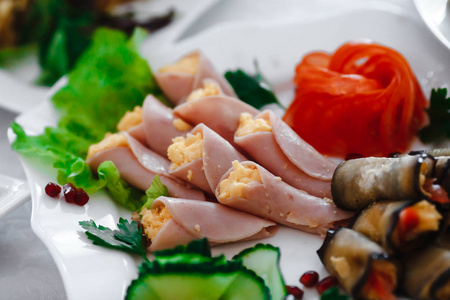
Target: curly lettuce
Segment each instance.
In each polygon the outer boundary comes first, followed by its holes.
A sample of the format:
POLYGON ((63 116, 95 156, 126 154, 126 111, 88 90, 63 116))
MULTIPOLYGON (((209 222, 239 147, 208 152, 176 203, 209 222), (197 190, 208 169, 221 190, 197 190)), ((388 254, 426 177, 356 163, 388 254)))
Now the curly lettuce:
POLYGON ((139 208, 145 203, 145 194, 130 187, 123 181, 114 165, 103 165, 99 178, 94 176, 85 160, 89 145, 100 141, 107 132, 115 132, 117 123, 127 110, 131 110, 138 105, 142 105, 145 96, 151 93, 162 98, 162 94, 158 87, 148 64, 139 54, 138 48, 146 35, 142 29, 137 29, 130 39, 122 32, 104 28, 100 28, 94 32, 92 44, 83 54, 78 61, 74 69, 68 76, 68 84, 58 91, 51 100, 60 115, 58 125, 54 128, 50 127, 46 128, 43 134, 36 136, 28 136, 19 124, 13 123, 11 127, 17 136, 11 148, 24 156, 54 167, 58 171, 57 180, 61 185, 69 182, 92 193, 104 187, 110 190, 112 196, 120 204, 132 210, 139 208))

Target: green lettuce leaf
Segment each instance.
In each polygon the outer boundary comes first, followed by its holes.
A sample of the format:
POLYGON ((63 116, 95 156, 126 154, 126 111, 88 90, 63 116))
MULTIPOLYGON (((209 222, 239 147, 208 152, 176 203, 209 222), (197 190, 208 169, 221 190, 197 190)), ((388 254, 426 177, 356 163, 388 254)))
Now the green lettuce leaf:
POLYGON ((79 59, 74 70, 69 75, 69 84, 56 93, 52 99, 54 105, 62 114, 59 125, 73 131, 76 131, 78 135, 95 142, 103 138, 106 132, 116 131, 116 125, 126 111, 131 110, 138 105, 142 105, 144 99, 147 94, 152 93, 157 95, 161 94, 151 71, 147 63, 137 52, 138 47, 136 41, 142 40, 142 30, 137 30, 129 41, 124 33, 106 28, 100 28, 94 33, 92 44, 79 59))
POLYGON ((158 175, 155 175, 152 181, 152 183, 150 187, 145 191, 147 199, 145 203, 142 207, 141 210, 145 207, 145 208, 150 209, 151 206, 154 200, 158 198, 160 196, 164 196, 168 197, 169 195, 167 187, 162 183, 158 175))
POLYGON ((11 127, 17 136, 12 145, 12 149, 40 164, 52 166, 57 169, 57 179, 60 184, 71 182, 77 187, 85 189, 89 194, 107 186, 111 194, 121 204, 134 211, 140 209, 147 199, 143 193, 128 186, 124 181, 120 181, 118 173, 115 167, 106 165, 102 170, 100 180, 94 176, 85 160, 89 146, 101 140, 107 132, 116 131, 117 123, 127 110, 131 110, 137 105, 142 105, 145 96, 150 93, 162 96, 147 62, 139 56, 137 50, 144 37, 144 32, 138 29, 129 40, 123 32, 101 28, 94 33, 92 44, 79 60, 74 70, 69 75, 68 84, 56 93, 51 100, 60 114, 60 118, 56 128, 46 128, 43 134, 36 136, 28 136, 20 125, 13 123, 11 127))
POLYGON ((146 201, 147 197, 143 191, 137 189, 130 186, 122 179, 121 180, 120 174, 113 162, 109 161, 104 161, 97 169, 99 180, 104 182, 107 189, 110 194, 115 202, 132 211, 138 211, 146 201))

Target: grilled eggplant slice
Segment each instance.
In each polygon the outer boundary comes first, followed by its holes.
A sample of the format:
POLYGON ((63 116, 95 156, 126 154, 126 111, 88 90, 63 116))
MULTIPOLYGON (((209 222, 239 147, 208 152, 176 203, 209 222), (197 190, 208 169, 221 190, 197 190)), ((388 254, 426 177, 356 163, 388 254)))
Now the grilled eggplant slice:
POLYGON ((430 246, 423 250, 408 256, 403 263, 404 267, 404 273, 402 283, 402 288, 407 295, 415 299, 432 300, 446 300, 450 299, 450 250, 445 249, 435 246, 430 246))
POLYGON ((427 176, 430 176, 435 165, 435 158, 426 154, 421 154, 416 156, 410 156, 406 155, 392 158, 379 158, 373 157, 348 160, 341 163, 335 170, 332 181, 332 193, 333 199, 337 206, 345 209, 354 210, 359 210, 378 200, 397 200, 408 199, 415 200, 428 199, 432 195, 425 188, 427 176))
POLYGON ((413 201, 379 201, 372 204, 355 217, 349 227, 363 234, 373 241, 382 246, 388 253, 393 254, 403 253, 420 247, 425 243, 436 237, 442 216, 433 204, 425 200, 417 202, 413 201))
POLYGON ((355 298, 360 299, 388 299, 392 296, 397 284, 398 272, 398 265, 383 248, 363 235, 351 229, 341 227, 333 231, 328 232, 323 245, 317 252, 322 262, 329 273, 337 278, 342 286, 355 298))

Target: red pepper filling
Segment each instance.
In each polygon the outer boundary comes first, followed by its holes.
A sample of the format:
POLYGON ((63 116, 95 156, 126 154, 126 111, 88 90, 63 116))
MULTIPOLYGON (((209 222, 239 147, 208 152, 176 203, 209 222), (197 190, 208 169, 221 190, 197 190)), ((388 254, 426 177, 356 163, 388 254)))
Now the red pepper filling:
POLYGON ((399 219, 397 227, 398 233, 398 237, 400 242, 406 241, 409 233, 413 231, 419 224, 420 223, 420 219, 418 211, 412 207, 407 207, 401 211, 399 215, 399 219))
POLYGON ((426 179, 423 189, 431 195, 430 197, 429 197, 431 201, 439 203, 450 203, 450 200, 447 193, 440 185, 432 183, 435 181, 434 180, 433 178, 428 178, 430 179, 426 179))
POLYGON ((371 289, 375 292, 379 299, 384 300, 388 300, 395 299, 397 298, 393 295, 393 291, 395 288, 395 284, 392 279, 390 275, 380 272, 375 271, 377 270, 372 269, 369 275, 368 282, 371 289))
POLYGON ((396 275, 397 271, 396 266, 392 262, 388 261, 383 261, 377 260, 372 262, 372 266, 369 275, 368 279, 361 292, 361 295, 364 295, 364 298, 368 299, 377 300, 392 300, 396 299, 393 293, 396 287, 397 281, 396 275))

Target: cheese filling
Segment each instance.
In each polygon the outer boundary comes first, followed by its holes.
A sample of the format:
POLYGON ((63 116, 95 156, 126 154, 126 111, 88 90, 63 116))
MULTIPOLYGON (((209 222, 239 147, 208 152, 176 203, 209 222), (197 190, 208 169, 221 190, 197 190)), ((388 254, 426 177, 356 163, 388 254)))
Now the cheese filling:
POLYGON ((111 148, 120 147, 129 147, 128 141, 125 135, 119 133, 113 134, 107 133, 104 138, 103 140, 96 144, 93 144, 89 147, 87 156, 86 160, 87 160, 91 158, 96 154, 100 152, 111 148))
POLYGON ((422 200, 422 201, 415 203, 411 208, 415 210, 418 217, 418 221, 415 227, 410 228, 408 232, 401 233, 405 236, 400 237, 399 234, 400 229, 398 224, 396 228, 393 235, 393 239, 396 243, 400 243, 400 240, 405 241, 410 241, 414 239, 424 232, 435 231, 439 230, 439 223, 442 218, 442 216, 437 210, 435 206, 426 200, 422 200))
POLYGON ((133 127, 142 123, 142 109, 140 106, 136 106, 133 111, 127 111, 120 121, 119 122, 117 126, 118 131, 126 131, 133 127))
POLYGON ((240 121, 239 126, 236 132, 237 137, 238 136, 242 136, 257 132, 265 132, 263 131, 271 132, 272 128, 270 122, 267 120, 260 118, 253 119, 253 117, 248 113, 242 113, 240 117, 240 121))
POLYGON ((203 88, 200 88, 192 91, 187 98, 186 101, 190 101, 198 99, 203 97, 210 96, 219 95, 220 93, 219 87, 215 83, 211 82, 208 82, 204 83, 203 88))
POLYGON ((173 139, 173 143, 169 146, 168 151, 168 159, 172 162, 171 169, 173 170, 193 161, 194 160, 203 156, 203 136, 201 132, 199 132, 194 135, 189 133, 186 138, 181 136, 173 139))
POLYGON ((143 226, 145 234, 148 240, 152 241, 161 229, 172 217, 168 209, 164 206, 159 206, 149 210, 145 208, 143 208, 140 214, 142 215, 141 222, 143 226))
POLYGON ((198 66, 200 58, 199 53, 195 53, 188 56, 182 58, 174 64, 170 64, 163 67, 159 69, 159 72, 163 73, 168 72, 180 72, 192 74, 196 74, 198 70, 198 66))
POLYGON ((174 128, 181 132, 182 132, 193 129, 192 128, 192 126, 183 120, 179 118, 175 118, 173 121, 173 124, 174 128))
POLYGON ((219 191, 219 198, 223 199, 235 196, 240 197, 244 197, 244 190, 248 184, 254 181, 261 182, 261 177, 259 172, 257 168, 253 165, 249 166, 244 166, 236 160, 232 162, 233 170, 228 177, 220 182, 219 191))

